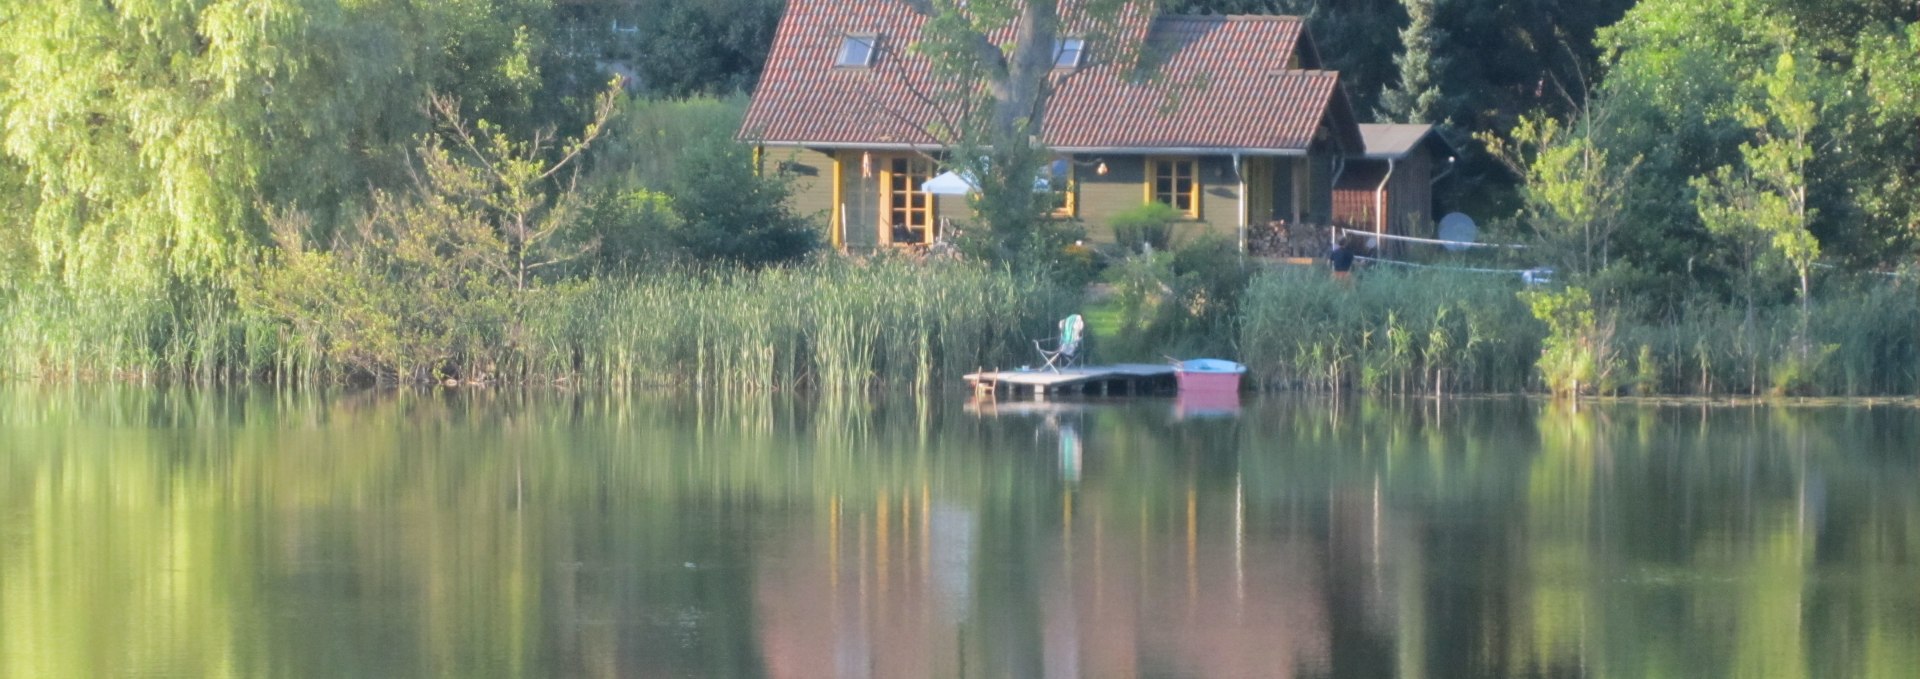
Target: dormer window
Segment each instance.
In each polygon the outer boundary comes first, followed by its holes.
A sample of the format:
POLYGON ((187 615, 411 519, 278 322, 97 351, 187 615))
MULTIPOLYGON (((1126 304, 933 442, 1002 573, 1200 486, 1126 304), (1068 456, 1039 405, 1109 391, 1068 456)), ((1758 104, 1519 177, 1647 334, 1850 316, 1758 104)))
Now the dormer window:
POLYGON ((1070 69, 1079 67, 1083 59, 1085 44, 1084 39, 1076 37, 1066 37, 1056 41, 1054 51, 1054 68, 1061 69, 1070 69))
POLYGON ((871 66, 875 55, 878 37, 876 34, 849 34, 844 36, 835 64, 838 67, 865 68, 871 66))

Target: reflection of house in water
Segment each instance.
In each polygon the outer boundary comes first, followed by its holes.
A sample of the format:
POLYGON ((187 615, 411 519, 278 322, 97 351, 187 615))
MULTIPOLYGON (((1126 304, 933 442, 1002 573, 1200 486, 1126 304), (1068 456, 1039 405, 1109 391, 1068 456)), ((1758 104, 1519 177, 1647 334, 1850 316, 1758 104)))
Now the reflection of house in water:
POLYGON ((840 505, 825 519, 804 519, 758 559, 755 583, 761 646, 772 677, 1032 676, 1037 677, 1124 677, 1175 674, 1197 677, 1281 677, 1316 674, 1328 666, 1330 654, 1323 551, 1309 533, 1247 532, 1236 496, 1190 494, 1166 507, 1095 493, 1062 495, 1058 506, 1036 515, 1016 509, 974 510, 933 500, 925 493, 881 499, 869 506, 840 505))

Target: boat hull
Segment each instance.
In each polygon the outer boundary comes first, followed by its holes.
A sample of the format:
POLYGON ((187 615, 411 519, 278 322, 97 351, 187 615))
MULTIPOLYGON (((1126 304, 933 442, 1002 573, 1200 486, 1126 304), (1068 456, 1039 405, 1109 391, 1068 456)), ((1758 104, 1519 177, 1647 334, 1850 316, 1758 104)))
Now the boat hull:
POLYGON ((1199 359, 1180 363, 1175 366, 1175 374, 1179 392, 1183 394, 1237 394, 1240 390, 1241 379, 1245 372, 1245 367, 1234 362, 1209 359, 1199 359))

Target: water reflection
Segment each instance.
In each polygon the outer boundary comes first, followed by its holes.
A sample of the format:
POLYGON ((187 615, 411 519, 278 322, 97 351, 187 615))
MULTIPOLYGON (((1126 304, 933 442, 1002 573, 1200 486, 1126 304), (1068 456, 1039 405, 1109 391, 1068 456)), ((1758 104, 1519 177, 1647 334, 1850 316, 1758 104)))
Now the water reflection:
POLYGON ((310 394, 25 388, 0 389, 0 677, 516 676, 1023 677, 1912 676, 1919 667, 1920 417, 1906 408, 1754 409, 1618 406, 1573 412, 1530 401, 1388 402, 1265 399, 1224 407, 1175 401, 973 405, 901 400, 860 407, 763 397, 711 400, 481 392, 310 394))

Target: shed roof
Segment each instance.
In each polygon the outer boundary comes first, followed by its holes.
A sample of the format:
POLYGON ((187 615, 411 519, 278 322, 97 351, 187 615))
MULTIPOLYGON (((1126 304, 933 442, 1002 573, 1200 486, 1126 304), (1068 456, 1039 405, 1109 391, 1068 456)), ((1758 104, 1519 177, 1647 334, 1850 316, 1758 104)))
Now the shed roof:
POLYGON ((1422 143, 1431 139, 1451 153, 1451 147, 1434 132, 1434 126, 1427 124, 1359 124, 1358 128, 1364 147, 1363 157, 1370 159, 1400 159, 1411 155, 1422 143))

